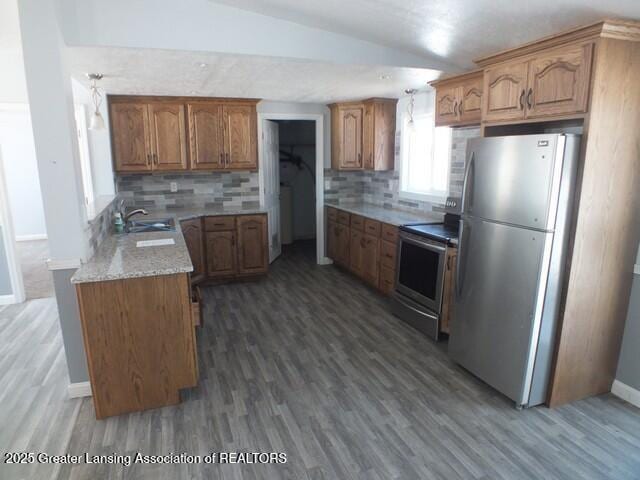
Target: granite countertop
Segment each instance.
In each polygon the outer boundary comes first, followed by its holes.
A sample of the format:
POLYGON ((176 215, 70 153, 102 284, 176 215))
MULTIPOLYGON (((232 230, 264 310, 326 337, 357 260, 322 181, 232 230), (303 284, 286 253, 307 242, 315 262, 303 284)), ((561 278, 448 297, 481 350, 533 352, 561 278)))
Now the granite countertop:
POLYGON ((98 248, 94 256, 80 267, 71 278, 72 283, 85 283, 192 272, 193 267, 179 223, 180 221, 205 216, 254 214, 266 212, 259 208, 249 209, 238 207, 197 207, 177 209, 149 209, 149 215, 135 217, 149 219, 173 217, 176 224, 176 231, 127 234, 112 234, 98 248), (172 238, 176 244, 144 247, 136 247, 138 241, 156 240, 172 238))
POLYGON ((433 212, 410 212, 394 209, 382 207, 374 204, 359 202, 337 204, 339 203, 325 202, 325 206, 330 206, 350 213, 359 215, 393 225, 398 226, 420 223, 437 222, 443 222, 444 214, 433 212))

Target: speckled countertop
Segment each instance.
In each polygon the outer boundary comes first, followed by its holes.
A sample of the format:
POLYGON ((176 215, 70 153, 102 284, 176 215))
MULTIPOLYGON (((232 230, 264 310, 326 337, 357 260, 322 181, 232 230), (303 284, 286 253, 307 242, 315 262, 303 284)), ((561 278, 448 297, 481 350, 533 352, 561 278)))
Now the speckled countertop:
POLYGON ((397 226, 420 223, 435 222, 443 222, 444 215, 439 213, 431 212, 424 212, 416 213, 387 208, 372 204, 359 202, 337 204, 339 203, 325 202, 325 206, 329 206, 352 213, 393 225, 397 226))
POLYGON ((176 232, 156 232, 129 234, 115 234, 110 236, 101 244, 93 257, 79 268, 71 278, 72 283, 85 283, 191 272, 193 268, 179 222, 185 220, 202 216, 227 215, 236 215, 264 213, 262 209, 250 209, 223 207, 207 207, 164 210, 149 210, 149 216, 136 218, 155 219, 173 217, 176 224, 176 232), (154 240, 159 239, 174 239, 175 245, 169 245, 142 247, 136 247, 137 241, 154 240))

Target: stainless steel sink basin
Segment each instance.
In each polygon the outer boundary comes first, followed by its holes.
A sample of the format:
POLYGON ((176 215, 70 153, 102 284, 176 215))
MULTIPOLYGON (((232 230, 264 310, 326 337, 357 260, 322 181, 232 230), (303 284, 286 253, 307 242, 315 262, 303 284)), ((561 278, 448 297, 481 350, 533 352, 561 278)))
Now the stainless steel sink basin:
POLYGON ((129 233, 164 232, 171 232, 175 231, 175 223, 173 218, 147 219, 136 219, 127 221, 126 232, 129 233))

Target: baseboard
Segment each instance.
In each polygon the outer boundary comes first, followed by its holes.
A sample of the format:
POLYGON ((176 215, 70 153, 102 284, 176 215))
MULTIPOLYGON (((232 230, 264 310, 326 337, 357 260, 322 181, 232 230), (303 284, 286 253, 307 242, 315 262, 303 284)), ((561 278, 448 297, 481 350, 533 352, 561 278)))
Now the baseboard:
POLYGON ((47 240, 48 238, 47 234, 45 233, 46 234, 41 234, 21 235, 17 235, 15 240, 18 242, 28 241, 43 240, 47 240))
POLYGON ((626 401, 635 406, 640 408, 640 390, 637 390, 615 379, 611 390, 612 394, 626 401))
POLYGON ((84 382, 72 383, 68 385, 68 392, 69 398, 78 398, 92 396, 91 386, 89 381, 84 382))
POLYGON ((0 305, 8 305, 17 303, 15 295, 11 294, 9 295, 0 295, 0 305))

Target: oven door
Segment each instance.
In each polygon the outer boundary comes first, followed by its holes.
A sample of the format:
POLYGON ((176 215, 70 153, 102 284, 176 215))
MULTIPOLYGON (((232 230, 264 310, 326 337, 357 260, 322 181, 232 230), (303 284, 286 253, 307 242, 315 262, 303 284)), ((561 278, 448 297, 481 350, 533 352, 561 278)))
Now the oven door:
POLYGON ((446 245, 401 231, 398 253, 396 280, 396 291, 427 307, 439 315, 441 311, 446 251, 446 245))

